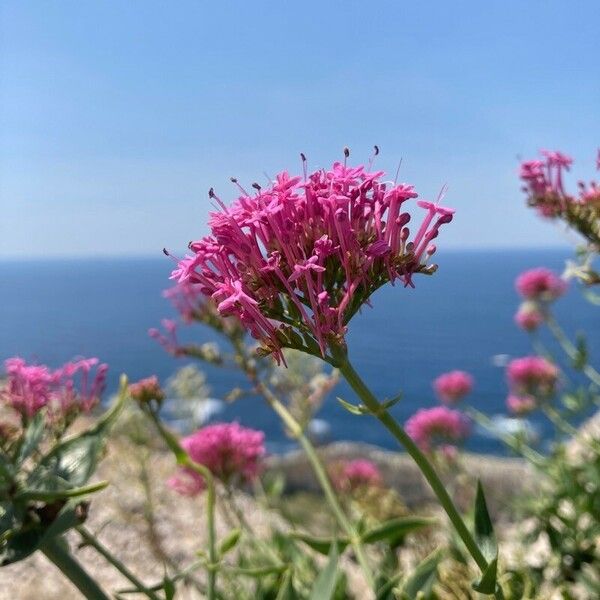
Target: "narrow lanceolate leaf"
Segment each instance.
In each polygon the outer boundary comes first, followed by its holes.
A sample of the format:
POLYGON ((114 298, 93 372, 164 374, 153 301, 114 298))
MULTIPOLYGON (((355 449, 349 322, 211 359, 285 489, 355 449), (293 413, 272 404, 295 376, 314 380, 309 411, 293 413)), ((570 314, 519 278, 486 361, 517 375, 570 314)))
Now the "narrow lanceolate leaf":
POLYGON ((376 527, 369 530, 361 536, 363 542, 368 544, 384 541, 396 546, 407 534, 418 529, 432 525, 436 523, 436 519, 421 517, 399 517, 401 518, 392 519, 381 524, 376 527))
POLYGON ((481 593, 488 594, 494 593, 496 588, 498 549, 492 523, 488 511, 482 486, 480 481, 478 481, 475 503, 474 522, 474 527, 475 539, 483 555, 488 563, 488 567, 484 571, 480 580, 473 584, 473 588, 481 593))
POLYGON ((289 535, 294 539, 301 541, 317 552, 324 555, 329 555, 333 546, 338 547, 341 553, 349 543, 349 539, 344 537, 335 539, 331 538, 319 537, 300 532, 293 532, 289 535))
POLYGON ((335 593, 337 583, 340 573, 338 567, 339 553, 337 544, 333 544, 329 553, 329 559, 326 566, 320 573, 310 593, 309 600, 331 600, 335 593))
POLYGON ((241 530, 237 528, 228 533, 228 534, 221 542, 218 550, 220 556, 223 556, 235 548, 235 547, 239 541, 241 534, 241 530))
POLYGON ((359 415, 364 414, 364 410, 360 405, 356 405, 346 401, 339 397, 337 397, 338 402, 347 410, 351 413, 355 415, 359 415))
POLYGON ((432 589, 437 577, 437 567, 443 556, 443 549, 438 549, 425 558, 412 572, 404 581, 400 588, 400 598, 403 600, 429 600, 432 596, 432 589))

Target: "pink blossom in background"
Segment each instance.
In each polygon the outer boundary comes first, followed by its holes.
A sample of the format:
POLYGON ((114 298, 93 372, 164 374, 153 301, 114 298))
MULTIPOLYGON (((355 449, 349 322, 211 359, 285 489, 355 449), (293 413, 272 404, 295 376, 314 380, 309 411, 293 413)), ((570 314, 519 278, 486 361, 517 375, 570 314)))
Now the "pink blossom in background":
POLYGON ((177 323, 172 319, 162 319, 161 324, 165 333, 156 328, 150 328, 148 331, 148 335, 158 341, 166 351, 175 356, 179 356, 182 354, 183 350, 178 341, 177 334, 177 323))
POLYGON ((60 369, 52 370, 44 365, 30 365, 17 356, 4 361, 7 378, 7 386, 0 394, 1 400, 9 405, 26 418, 30 418, 46 406, 53 415, 60 416, 72 411, 88 412, 97 404, 104 389, 108 367, 106 364, 99 364, 98 358, 82 359, 64 364, 60 369))
POLYGON ((514 320, 518 327, 527 331, 535 331, 545 320, 544 314, 535 306, 523 304, 515 315, 514 320))
POLYGON ((134 400, 141 403, 146 403, 154 400, 160 402, 164 399, 164 393, 161 387, 157 376, 153 375, 149 377, 132 384, 129 387, 129 393, 134 400))
POLYGON ((367 172, 363 166, 353 167, 337 162, 329 169, 297 177, 282 171, 265 189, 254 183, 254 193, 249 194, 234 180, 240 191, 240 197, 227 207, 211 189, 209 196, 221 209, 210 216, 210 235, 190 244, 191 253, 179 261, 172 278, 197 293, 212 298, 223 316, 235 315, 267 353, 272 353, 278 362, 283 360, 281 348, 297 346, 299 338, 292 328, 310 336, 321 354, 333 343, 343 343, 348 322, 376 289, 386 282, 399 280, 406 286, 413 286, 413 275, 420 272, 431 273, 437 267, 428 264, 440 227, 452 220, 453 211, 431 202, 417 202, 425 215, 412 231, 408 227, 411 218, 403 203, 418 196, 413 186, 382 181, 383 172, 367 172))
MULTIPOLYGON (((215 477, 226 483, 246 483, 252 481, 258 476, 261 466, 261 459, 265 456, 264 437, 263 432, 243 427, 236 422, 209 425, 182 439, 181 444, 192 460, 207 467, 215 477)), ((197 473, 189 469, 181 469, 176 475, 169 479, 168 484, 176 491, 184 495, 195 495, 201 492, 205 486, 203 478, 197 473)))
POLYGON ((383 478, 379 469, 373 462, 367 459, 356 459, 354 460, 341 462, 336 464, 330 469, 332 482, 337 491, 346 493, 373 487, 381 487, 383 484, 383 478))
POLYGON ((555 365, 543 357, 537 356, 528 356, 516 359, 510 362, 507 367, 507 379, 512 391, 518 395, 529 394, 536 396, 547 396, 553 394, 558 383, 559 371, 555 365))
POLYGON ((567 289, 567 283, 549 269, 542 267, 525 271, 516 278, 515 286, 519 294, 524 298, 528 300, 547 302, 553 301, 564 294, 567 289))
POLYGON ((537 403, 535 398, 529 395, 520 395, 510 394, 507 398, 506 403, 508 410, 515 415, 520 416, 527 414, 533 411, 537 408, 537 403))
POLYGON ((467 372, 459 370, 455 370, 450 372, 442 374, 435 379, 433 383, 433 387, 439 399, 446 404, 453 404, 457 402, 472 391, 473 385, 473 377, 467 372))
POLYGON ((464 441, 469 434, 471 429, 470 422, 464 414, 459 411, 442 406, 438 406, 430 409, 421 409, 408 419, 405 425, 406 431, 423 452, 430 452, 439 447, 443 447, 447 445, 454 445, 464 441))

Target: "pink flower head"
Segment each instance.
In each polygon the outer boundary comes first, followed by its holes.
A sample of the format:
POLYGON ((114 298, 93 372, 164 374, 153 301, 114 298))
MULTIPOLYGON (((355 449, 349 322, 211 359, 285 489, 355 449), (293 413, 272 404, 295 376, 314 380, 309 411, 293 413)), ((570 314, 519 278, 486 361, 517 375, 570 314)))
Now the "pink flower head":
POLYGON ((363 166, 353 167, 337 162, 328 170, 323 169, 302 177, 281 172, 265 189, 254 183, 254 193, 249 194, 240 187, 241 195, 228 208, 211 189, 209 195, 221 208, 210 217, 210 235, 190 244, 191 254, 179 261, 172 277, 180 283, 192 283, 194 292, 212 298, 223 316, 236 316, 255 339, 261 342, 263 353, 272 353, 278 362, 282 360, 282 347, 299 348, 311 353, 325 355, 328 348, 343 344, 348 322, 376 289, 387 282, 402 281, 405 286, 413 286, 414 273, 433 273, 436 267, 426 263, 435 248, 432 243, 442 225, 452 220, 453 211, 429 202, 418 203, 426 214, 414 229, 412 239, 408 226, 411 216, 404 208, 407 201, 418 196, 413 187, 405 184, 396 185, 382 180, 383 172, 368 173, 363 166))
POLYGON ((331 470, 331 474, 332 482, 337 491, 345 493, 351 493, 363 489, 377 487, 381 487, 383 483, 383 478, 377 466, 371 461, 367 459, 356 459, 349 461, 345 461, 335 464, 331 470))
POLYGON ((405 426, 406 431, 416 444, 425 452, 430 452, 439 447, 441 448, 448 445, 455 445, 463 441, 470 434, 470 422, 462 412, 442 406, 438 406, 430 409, 421 409, 408 419, 405 426))
POLYGON ((557 367, 546 359, 539 356, 528 356, 512 360, 508 365, 507 370, 507 379, 512 390, 518 395, 524 395, 528 394, 545 397, 553 394, 558 382, 559 372, 557 367))
POLYGON ((567 283, 549 269, 542 267, 523 272, 517 278, 515 284, 517 290, 520 295, 526 299, 531 300, 545 302, 550 302, 555 300, 564 294, 567 288, 567 283))
POLYGON ((98 402, 105 386, 107 365, 101 363, 95 358, 79 360, 67 363, 57 370, 50 370, 46 365, 30 365, 17 356, 4 361, 8 380, 7 385, 1 396, 2 400, 26 418, 30 418, 46 406, 53 415, 64 415, 73 411, 89 412, 98 402), (92 377, 92 372, 95 367, 95 373, 92 377))
MULTIPOLYGON (((192 460, 207 467, 215 477, 226 483, 246 483, 255 479, 259 473, 262 459, 265 454, 264 439, 264 432, 243 427, 234 422, 210 425, 203 428, 193 434, 182 439, 181 444, 192 460)), ((181 469, 179 473, 170 479, 168 483, 172 488, 184 495, 195 495, 201 492, 205 486, 204 481, 200 475, 191 469, 181 469)))
POLYGON ((132 398, 141 404, 153 401, 161 402, 164 398, 164 393, 161 387, 157 375, 153 375, 149 377, 132 384, 129 387, 129 393, 132 398))
POLYGON ((508 410, 512 413, 518 416, 522 416, 532 412, 537 408, 537 403, 535 398, 530 395, 520 395, 510 394, 507 398, 506 403, 508 410))
POLYGON ((435 379, 433 383, 433 387, 440 401, 446 404, 454 404, 470 393, 473 387, 473 377, 467 372, 459 370, 455 370, 450 372, 442 374, 435 379))
POLYGON ((179 356, 183 353, 183 349, 180 345, 177 336, 177 323, 172 319, 162 319, 161 324, 163 328, 164 332, 156 328, 150 328, 148 331, 148 335, 158 341, 166 351, 175 356, 179 356))
POLYGON ((517 326, 527 331, 535 331, 541 324, 545 322, 545 317, 542 311, 534 304, 524 303, 515 315, 514 320, 517 326))

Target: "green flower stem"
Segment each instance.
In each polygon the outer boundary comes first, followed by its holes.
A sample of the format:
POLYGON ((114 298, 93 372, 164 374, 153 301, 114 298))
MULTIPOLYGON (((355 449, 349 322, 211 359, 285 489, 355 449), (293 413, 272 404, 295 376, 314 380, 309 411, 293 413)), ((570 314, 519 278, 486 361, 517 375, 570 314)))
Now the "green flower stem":
POLYGON ((453 525, 472 557, 479 567, 483 574, 487 570, 488 563, 470 531, 465 524, 441 480, 427 458, 399 424, 395 421, 375 397, 356 372, 346 356, 339 358, 336 365, 369 411, 388 429, 414 460, 433 490, 453 525))
MULTIPOLYGON (((546 323, 549 329, 554 337, 566 353, 572 360, 576 360, 579 354, 578 350, 567 336, 553 316, 549 315, 547 316, 546 323)), ((586 362, 581 371, 596 385, 600 387, 600 374, 593 366, 586 362)))
POLYGON ((564 433, 578 440, 594 452, 600 452, 600 445, 596 443, 592 440, 591 442, 584 437, 580 431, 563 418, 557 410, 554 407, 547 405, 542 406, 542 411, 555 426, 564 433))
POLYGON ((340 504, 322 463, 313 445, 304 433, 303 429, 288 410, 262 382, 255 381, 256 389, 267 401, 271 407, 281 419, 291 435, 298 440, 308 459, 335 518, 340 526, 348 536, 359 564, 370 588, 374 589, 375 585, 373 575, 370 568, 358 533, 345 514, 340 504))
POLYGON ((119 559, 112 555, 110 551, 93 535, 83 526, 77 526, 76 530, 82 538, 86 545, 93 547, 96 551, 112 565, 142 593, 146 595, 151 600, 160 600, 159 596, 156 594, 135 576, 119 559))
POLYGON ((467 412, 475 421, 490 431, 496 433, 501 440, 510 448, 528 460, 537 467, 545 468, 546 464, 545 457, 526 444, 515 436, 508 434, 497 434, 494 428, 493 423, 488 416, 469 406, 467 412))
POLYGON ((207 567, 208 584, 207 595, 208 600, 216 600, 217 596, 216 588, 217 576, 217 571, 219 567, 219 560, 216 545, 215 514, 215 499, 216 495, 214 478, 211 472, 207 467, 193 461, 181 446, 178 440, 169 430, 165 428, 155 410, 148 406, 146 410, 169 448, 174 454, 179 465, 197 472, 204 480, 206 484, 206 503, 207 509, 206 513, 208 534, 209 552, 209 563, 207 567))
POLYGON ((66 541, 62 538, 52 538, 43 543, 40 549, 45 555, 82 594, 87 600, 110 600, 110 598, 72 555, 69 550, 66 541))

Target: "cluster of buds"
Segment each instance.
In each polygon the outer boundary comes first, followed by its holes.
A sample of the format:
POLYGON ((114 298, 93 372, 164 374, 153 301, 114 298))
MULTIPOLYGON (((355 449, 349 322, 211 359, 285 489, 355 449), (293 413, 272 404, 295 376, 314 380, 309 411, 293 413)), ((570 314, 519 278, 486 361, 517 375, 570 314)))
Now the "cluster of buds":
POLYGON ((378 467, 371 461, 367 459, 356 459, 354 460, 336 462, 330 466, 329 472, 332 483, 337 492, 343 494, 354 494, 362 492, 368 489, 383 487, 383 477, 378 467))
MULTIPOLYGON (((600 186, 594 181, 588 184, 579 181, 578 188, 578 193, 574 195, 567 192, 564 185, 564 173, 569 170, 573 160, 569 157, 557 151, 542 151, 543 160, 532 160, 522 163, 520 173, 529 205, 536 208, 540 215, 546 218, 555 219, 559 218, 575 229, 595 247, 600 249, 600 186)), ((600 170, 600 149, 596 163, 600 170)))
POLYGON ((514 317, 515 323, 521 328, 527 331, 534 331, 547 320, 549 306, 567 291, 567 282, 547 268, 541 267, 526 271, 518 276, 515 283, 516 290, 523 299, 523 301, 514 317))
POLYGON ((399 280, 406 286, 412 286, 415 273, 433 273, 437 266, 428 262, 435 249, 433 242, 442 225, 452 220, 453 211, 431 202, 420 201, 416 204, 426 212, 411 234, 408 225, 412 217, 405 209, 405 202, 418 196, 412 185, 382 182, 383 172, 368 172, 363 166, 349 167, 345 161, 308 175, 305 168, 303 177, 281 172, 265 189, 255 183, 252 195, 237 184, 242 195, 228 208, 211 189, 209 195, 221 208, 210 217, 211 235, 189 244, 191 254, 179 261, 172 278, 187 289, 211 298, 222 316, 235 316, 260 344, 262 354, 272 354, 278 362, 283 360, 282 348, 288 347, 323 356, 333 347, 345 347, 346 325, 376 289, 388 282, 399 280))
POLYGON ((130 385, 129 388, 129 393, 132 399, 141 404, 148 404, 153 402, 159 405, 161 404, 165 397, 164 392, 161 387, 158 379, 156 375, 153 375, 130 385))
POLYGON ((408 419, 405 425, 405 430, 421 450, 429 454, 438 449, 446 458, 453 458, 456 453, 456 445, 462 443, 469 435, 471 428, 471 424, 468 418, 460 411, 451 409, 445 406, 439 406, 427 409, 421 409, 408 419))
POLYGON ((108 365, 99 363, 97 358, 83 359, 66 363, 55 371, 44 365, 28 364, 19 356, 5 360, 5 369, 7 377, 6 385, 0 392, 0 400, 20 414, 23 420, 27 421, 42 409, 46 410, 50 419, 68 421, 81 412, 89 412, 99 401, 105 386, 108 365))
MULTIPOLYGON (((180 444, 193 461, 208 468, 215 478, 228 485, 249 483, 257 478, 261 469, 261 462, 265 454, 264 437, 263 432, 240 426, 237 422, 220 423, 204 427, 193 434, 182 439, 180 444)), ((203 491, 205 487, 204 479, 195 470, 183 468, 167 482, 174 490, 183 495, 193 496, 203 491)))
POLYGON ((512 360, 508 365, 506 373, 509 386, 511 391, 507 399, 507 406, 510 411, 518 415, 523 415, 536 409, 539 402, 545 401, 554 395, 559 379, 559 369, 552 363, 541 356, 528 356, 512 360))

